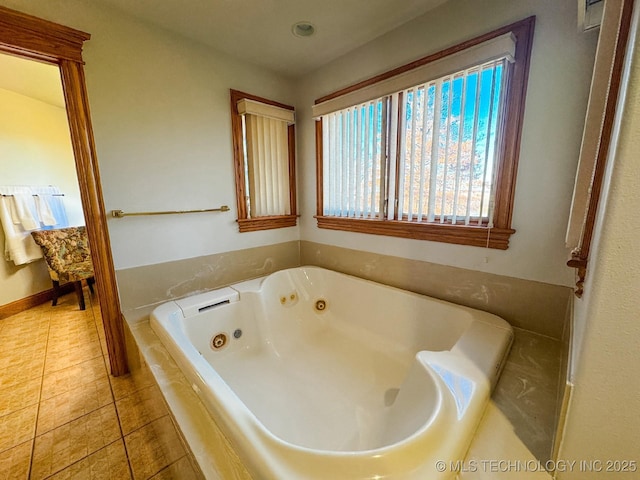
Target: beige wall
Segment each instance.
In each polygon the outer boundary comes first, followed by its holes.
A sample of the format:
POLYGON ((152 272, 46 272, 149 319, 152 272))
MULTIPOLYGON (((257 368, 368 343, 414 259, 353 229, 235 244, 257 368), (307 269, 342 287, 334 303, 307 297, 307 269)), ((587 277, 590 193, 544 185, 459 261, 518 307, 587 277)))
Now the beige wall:
POLYGON ((301 232, 302 240, 406 258, 570 287, 573 281, 573 272, 565 266, 568 251, 563 247, 597 38, 597 32, 579 33, 577 27, 577 2, 549 0, 450 0, 441 6, 304 77, 298 102, 300 185, 302 211, 301 232), (515 201, 513 227, 517 230, 507 251, 489 250, 481 248, 318 229, 312 215, 315 210, 315 140, 310 108, 316 98, 351 84, 530 15, 536 15, 536 22, 515 201))
POLYGON ((116 272, 122 308, 124 312, 139 309, 145 309, 151 305, 156 305, 172 299, 183 297, 194 293, 213 289, 300 265, 299 241, 292 241, 283 243, 245 249, 153 265, 121 269, 116 272))
POLYGON ((577 33, 575 2, 488 0, 453 0, 296 81, 247 64, 162 29, 138 21, 103 6, 78 0, 52 2, 44 0, 1 0, 7 6, 88 31, 93 37, 85 46, 86 73, 106 208, 141 211, 207 208, 228 204, 233 208, 229 213, 110 219, 109 224, 116 269, 185 259, 295 240, 303 240, 384 254, 560 285, 572 285, 572 272, 564 266, 567 254, 563 244, 597 33, 577 33), (314 125, 309 113, 311 103, 319 96, 473 36, 534 14, 537 18, 513 223, 517 231, 509 250, 503 251, 316 229, 314 217, 315 205, 314 125), (237 233, 228 100, 228 88, 244 90, 298 106, 299 190, 302 216, 299 227, 244 234, 237 233))
MULTIPOLYGON (((637 378, 640 367, 640 295, 640 258, 638 251, 640 231, 640 163, 637 158, 640 147, 640 68, 637 27, 639 11, 634 14, 635 31, 630 35, 636 46, 633 55, 633 61, 628 64, 628 88, 618 120, 619 135, 613 145, 596 227, 596 231, 583 299, 576 303, 574 352, 572 369, 573 393, 569 407, 560 458, 592 461, 599 460, 606 469, 606 460, 627 460, 640 462, 640 446, 638 442, 640 427, 640 397, 637 378)), ((560 475, 561 479, 637 478, 638 473, 587 473, 577 468, 572 472, 560 475)))
POLYGON ((300 259, 301 265, 315 265, 385 284, 496 314, 508 321, 511 325, 557 339, 561 339, 567 322, 567 307, 573 291, 566 287, 454 267, 433 263, 408 259, 393 255, 386 255, 305 241, 301 241, 300 259))
MULTIPOLYGON (((4 185, 45 185, 52 184, 58 186, 65 194, 65 205, 71 225, 84 224, 82 208, 65 109, 11 91, 0 89, 0 183, 4 185)), ((2 259, 0 263, 0 305, 4 305, 51 288, 51 283, 43 260, 24 265, 17 266, 2 259)), ((0 233, 0 252, 4 252, 4 235, 0 233)))
POLYGON ((226 203, 233 209, 228 213, 218 213, 110 219, 108 224, 116 269, 167 262, 299 239, 298 227, 241 234, 237 231, 229 104, 229 89, 234 88, 289 104, 293 103, 293 85, 288 79, 259 67, 255 67, 163 29, 139 21, 96 3, 79 0, 58 1, 42 0, 0 0, 3 5, 92 33, 83 51, 89 97, 106 210, 120 209, 131 212, 214 208, 226 203))
POLYGON ((502 317, 515 326, 556 339, 561 339, 567 320, 567 306, 573 291, 565 287, 402 258, 304 241, 283 243, 246 249, 190 259, 118 270, 117 276, 123 310, 145 308, 172 299, 265 275, 281 269, 305 265, 315 265, 426 295, 490 312, 502 317))

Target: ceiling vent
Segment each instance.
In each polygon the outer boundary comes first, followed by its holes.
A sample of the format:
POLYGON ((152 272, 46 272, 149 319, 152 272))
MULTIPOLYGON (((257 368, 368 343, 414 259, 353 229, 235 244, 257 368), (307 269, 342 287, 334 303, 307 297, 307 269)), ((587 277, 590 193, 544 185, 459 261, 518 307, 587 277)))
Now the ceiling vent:
POLYGON ((584 31, 599 27, 601 23, 603 14, 604 0, 578 0, 578 24, 580 29, 584 31))

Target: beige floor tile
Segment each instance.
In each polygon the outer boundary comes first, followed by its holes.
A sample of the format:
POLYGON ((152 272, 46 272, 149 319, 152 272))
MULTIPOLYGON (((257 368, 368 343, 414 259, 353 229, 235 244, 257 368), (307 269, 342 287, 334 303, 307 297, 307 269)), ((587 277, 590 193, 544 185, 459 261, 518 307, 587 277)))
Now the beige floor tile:
POLYGON ((101 338, 105 338, 104 326, 102 318, 99 312, 99 311, 94 313, 94 318, 95 324, 98 334, 101 338))
POLYGON ((0 389, 4 390, 6 388, 12 388, 19 384, 35 378, 42 378, 42 366, 36 363, 36 369, 32 371, 19 368, 10 367, 0 371, 0 389))
POLYGON ((33 440, 28 441, 23 443, 1 453, 0 454, 0 479, 7 480, 26 480, 29 475, 30 461, 31 457, 33 440))
POLYGON ((156 480, 201 478, 190 463, 150 371, 146 368, 131 375, 116 378, 108 375, 109 366, 105 348, 104 331, 96 298, 86 292, 87 310, 79 312, 74 294, 60 298, 58 306, 43 305, 0 321, 0 399, 0 479, 101 479, 116 480, 130 478, 132 467, 137 478, 147 479, 156 474, 156 480), (118 417, 119 413, 126 432, 131 432, 124 440, 118 417), (129 466, 126 451, 130 451, 136 465, 129 466), (118 401, 118 415, 113 398, 114 394, 118 401))
POLYGON ((193 468, 187 456, 180 459, 159 472, 159 473, 150 478, 152 480, 200 480, 205 478, 193 468))
POLYGON ((87 301, 85 306, 86 306, 85 310, 80 310, 75 298, 73 302, 61 304, 51 310, 51 321, 57 320, 61 318, 70 319, 76 319, 93 318, 93 313, 87 301))
POLYGON ((169 413, 164 401, 161 393, 158 387, 154 385, 135 392, 117 401, 116 405, 121 426, 124 436, 139 428, 169 413))
POLYGON ((37 425, 37 436, 44 433, 87 414, 113 402, 110 385, 106 377, 102 377, 88 384, 80 385, 73 389, 56 396, 43 400, 40 404, 40 408, 37 425))
POLYGON ((108 355, 103 355, 102 358, 102 360, 104 364, 107 371, 111 379, 111 367, 109 357, 108 355))
POLYGON ((18 445, 34 437, 36 420, 38 405, 35 404, 4 416, 0 418, 0 453, 18 445))
POLYGON ((99 340, 83 345, 65 352, 52 352, 51 354, 47 353, 44 370, 45 374, 60 370, 68 367, 73 366, 88 360, 101 356, 102 352, 99 340))
POLYGON ((44 319, 36 318, 34 319, 25 319, 19 322, 10 323, 7 319, 0 321, 3 322, 3 326, 1 334, 2 338, 22 336, 31 334, 32 335, 47 333, 49 328, 49 319, 44 319))
POLYGON ((125 436, 125 443, 135 480, 146 480, 185 455, 185 450, 173 425, 168 415, 167 415, 125 436))
POLYGON ((111 383, 115 399, 118 400, 135 392, 155 384, 154 380, 151 373, 144 364, 141 368, 130 374, 124 375, 117 377, 110 376, 109 379, 111 383))
POLYGON ((23 372, 18 369, 11 369, 0 372, 0 389, 9 389, 28 380, 35 378, 41 378, 42 374, 41 370, 34 372, 23 372))
POLYGON ((47 345, 47 340, 48 334, 46 330, 42 331, 39 331, 23 333, 12 335, 6 335, 0 336, 0 345, 2 345, 2 356, 18 354, 44 352, 47 345))
POLYGON ((68 315, 65 315, 51 320, 50 325, 50 338, 54 339, 63 338, 66 336, 83 332, 91 332, 95 330, 95 324, 91 318, 80 317, 68 315))
POLYGON ((3 354, 0 358, 0 371, 3 375, 7 373, 22 373, 25 379, 31 378, 42 375, 42 370, 45 361, 44 350, 39 352, 24 352, 16 351, 11 353, 3 354))
POLYGON ((36 437, 34 448, 31 476, 33 480, 42 479, 63 469, 95 452, 119 439, 121 435, 114 406, 110 404, 97 410, 48 432, 43 435, 36 437))
POLYGON ((99 337, 101 348, 104 356, 108 354, 108 350, 105 337, 99 337))
POLYGON ((132 478, 130 472, 123 441, 120 439, 62 470, 49 478, 51 480, 124 480, 132 478))
POLYGON ((42 392, 42 399, 44 400, 69 391, 80 386, 90 384, 99 379, 107 376, 107 372, 103 360, 99 356, 94 358, 61 370, 46 374, 43 379, 42 392))
POLYGON ((10 386, 0 387, 0 417, 14 412, 28 406, 39 403, 40 397, 40 393, 42 378, 37 377, 10 386))
MULTIPOLYGON (((80 312, 78 303, 77 298, 75 292, 71 292, 73 293, 66 294, 58 298, 57 306, 53 308, 54 314, 61 311, 72 312, 80 312)), ((86 287, 84 289, 85 305, 87 309, 90 304, 91 297, 86 287)))
POLYGON ((87 310, 83 311, 78 309, 77 305, 59 305, 56 307, 52 308, 51 315, 51 321, 52 325, 62 326, 72 322, 87 321, 87 310))
POLYGON ((63 332, 49 333, 49 349, 54 348, 68 348, 71 346, 81 345, 85 343, 89 343, 94 342, 100 338, 93 322, 87 322, 87 325, 79 325, 75 327, 66 327, 63 332))
POLYGON ((63 319, 58 326, 56 322, 52 321, 49 336, 50 342, 65 340, 76 337, 77 338, 87 340, 89 336, 97 336, 97 330, 92 319, 86 319, 63 319))
POLYGON ((24 321, 38 319, 47 319, 50 317, 49 306, 51 304, 43 304, 24 311, 16 314, 0 321, 0 325, 11 325, 23 323, 24 321))

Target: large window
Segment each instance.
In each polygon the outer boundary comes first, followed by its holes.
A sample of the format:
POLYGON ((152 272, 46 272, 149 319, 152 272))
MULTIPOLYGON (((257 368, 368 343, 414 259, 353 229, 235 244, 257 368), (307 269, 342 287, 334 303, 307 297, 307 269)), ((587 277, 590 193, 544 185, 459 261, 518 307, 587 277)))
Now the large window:
POLYGON ((287 227, 296 225, 295 159, 295 140, 294 111, 293 107, 231 89, 231 107, 239 230, 242 232, 287 227))
POLYGON ((317 121, 318 227, 506 249, 512 232, 511 219, 522 116, 534 19, 530 18, 422 59, 318 100, 313 110, 317 121))

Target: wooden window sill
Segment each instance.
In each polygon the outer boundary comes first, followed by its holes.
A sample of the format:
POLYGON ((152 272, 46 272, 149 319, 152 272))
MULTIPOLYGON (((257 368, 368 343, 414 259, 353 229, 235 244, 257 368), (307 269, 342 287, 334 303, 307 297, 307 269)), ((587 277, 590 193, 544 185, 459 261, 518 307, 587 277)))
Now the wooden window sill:
POLYGON ((283 215, 281 216, 269 216, 246 219, 238 219, 239 229, 240 232, 246 232, 282 228, 296 226, 297 222, 297 215, 283 215))
POLYGON ((360 219, 340 217, 315 216, 319 228, 389 236, 442 242, 447 243, 483 247, 504 250, 508 249, 510 236, 516 232, 512 229, 496 228, 489 229, 485 226, 474 226, 443 224, 421 223, 394 220, 360 219))

